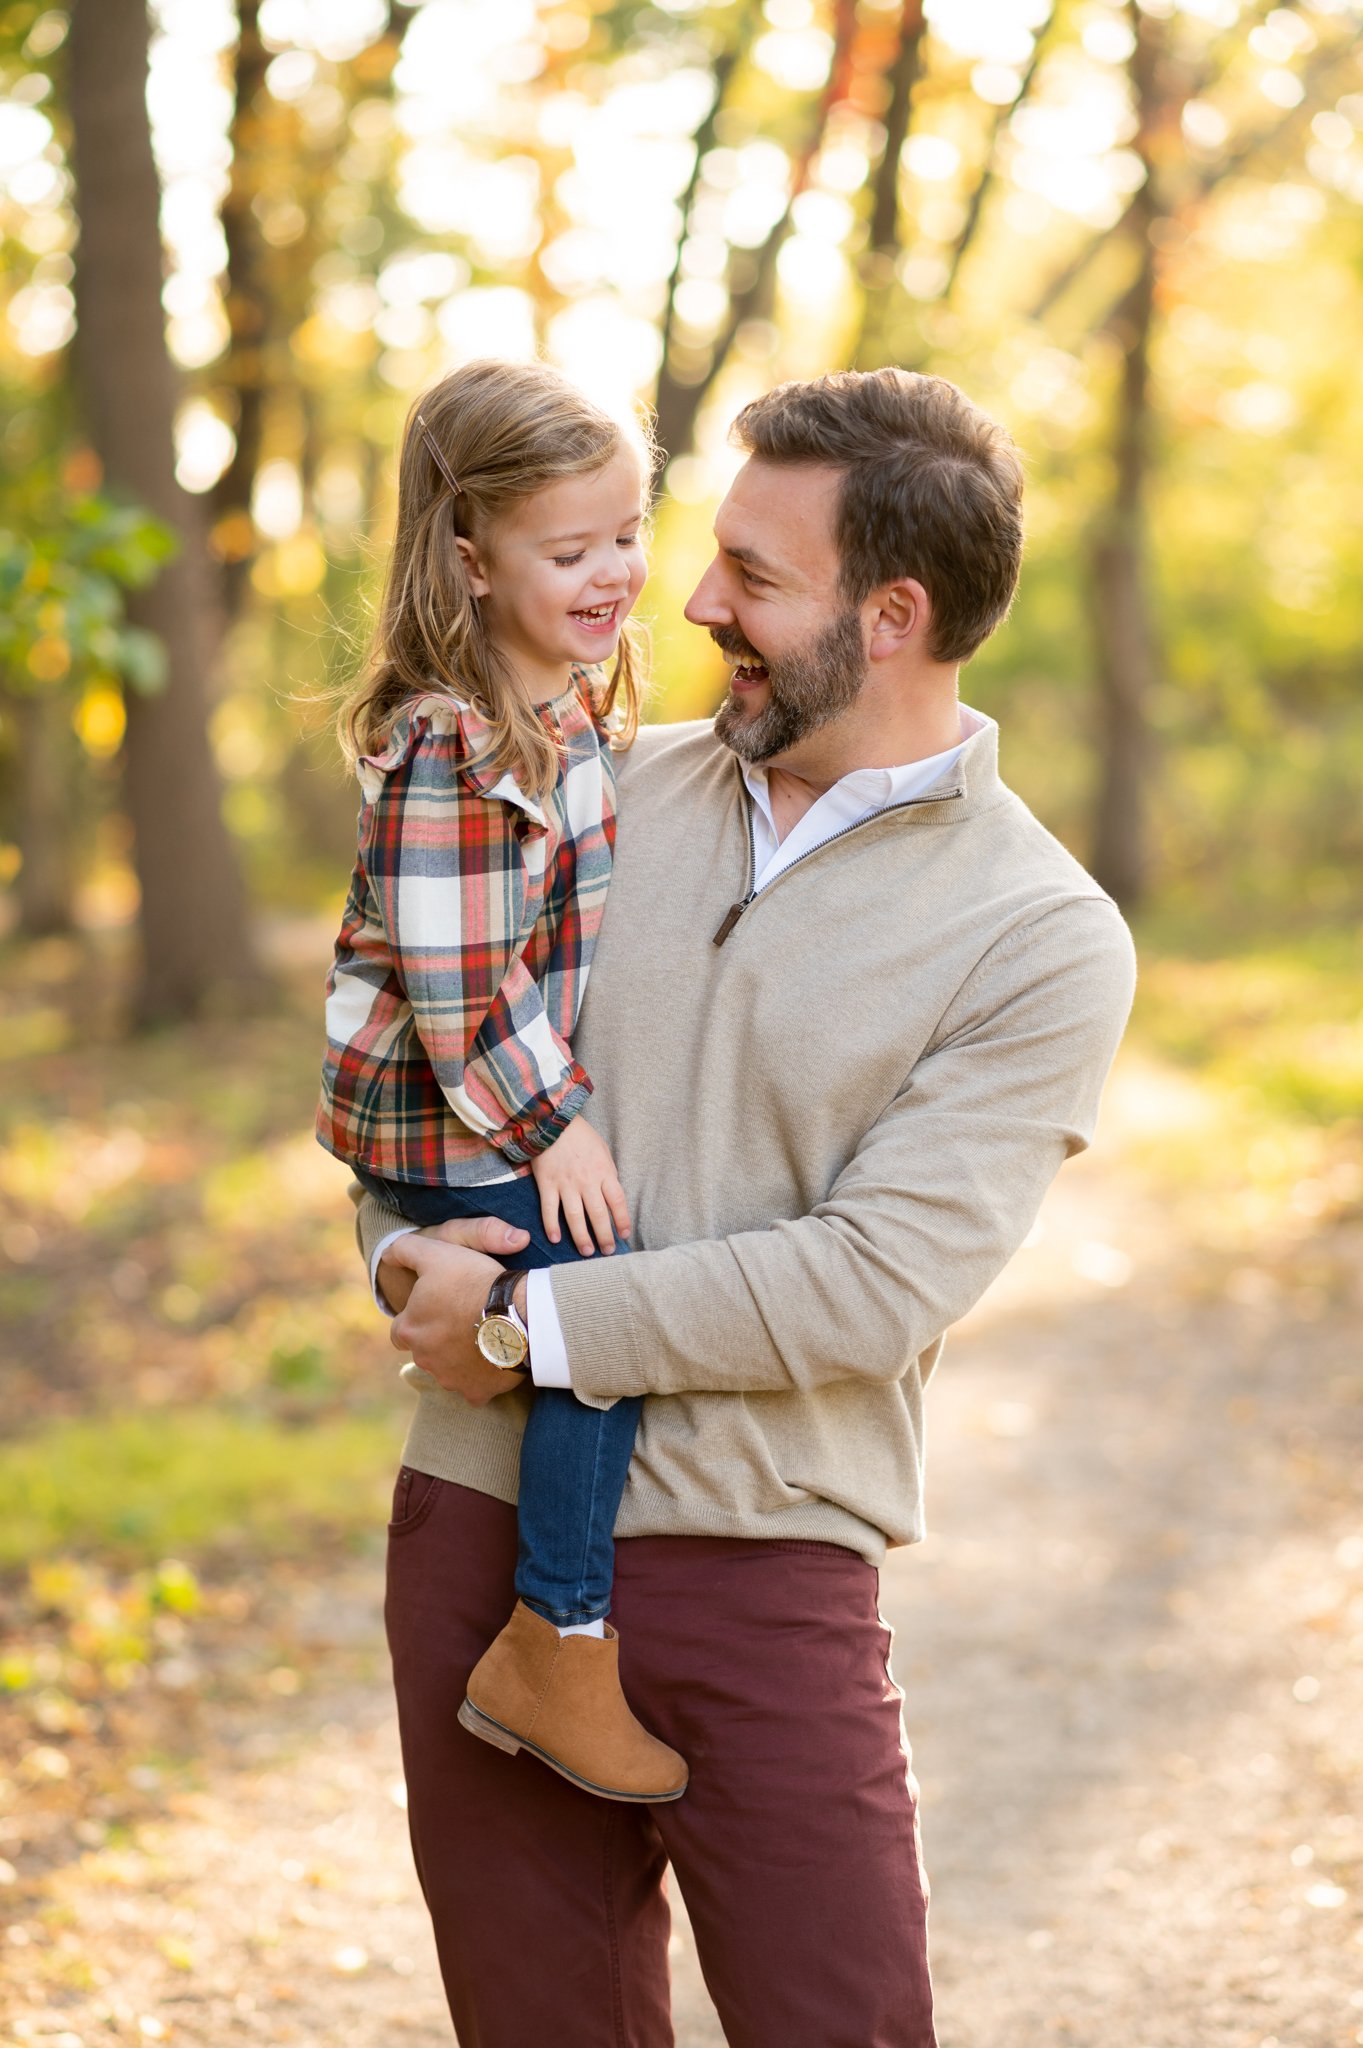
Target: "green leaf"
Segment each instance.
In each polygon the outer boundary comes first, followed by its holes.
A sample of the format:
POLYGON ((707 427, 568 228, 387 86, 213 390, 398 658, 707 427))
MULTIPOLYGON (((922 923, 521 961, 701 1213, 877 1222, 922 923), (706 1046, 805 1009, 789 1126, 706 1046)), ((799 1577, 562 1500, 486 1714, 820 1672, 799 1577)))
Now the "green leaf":
POLYGON ((124 628, 120 634, 117 665, 129 684, 143 694, 155 694, 165 686, 168 668, 164 645, 155 634, 140 628, 124 628))

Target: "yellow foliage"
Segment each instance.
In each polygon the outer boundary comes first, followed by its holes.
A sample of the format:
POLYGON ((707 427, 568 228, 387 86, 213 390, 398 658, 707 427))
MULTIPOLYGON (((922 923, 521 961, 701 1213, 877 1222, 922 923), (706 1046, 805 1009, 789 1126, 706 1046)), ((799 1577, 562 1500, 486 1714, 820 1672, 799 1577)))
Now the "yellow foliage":
POLYGON ((213 525, 210 535, 210 549, 220 561, 235 562, 249 558, 255 548, 255 530, 250 515, 242 510, 226 515, 213 525))
POLYGON ((121 692, 109 681, 98 681, 87 687, 73 716, 73 727, 85 750, 97 759, 111 758, 122 744, 126 725, 126 715, 121 692))
POLYGON ((66 640, 53 633, 45 633, 35 641, 28 655, 27 666, 34 678, 42 682, 58 682, 68 673, 70 666, 70 649, 66 640))
POLYGON ((315 313, 296 329, 292 338, 292 352, 303 364, 336 372, 365 369, 373 358, 375 347, 373 337, 366 333, 352 331, 315 313))
POLYGON ((320 587, 326 575, 326 557, 315 536, 301 533, 282 542, 261 556, 252 570, 252 582, 262 595, 270 598, 309 595, 320 587))

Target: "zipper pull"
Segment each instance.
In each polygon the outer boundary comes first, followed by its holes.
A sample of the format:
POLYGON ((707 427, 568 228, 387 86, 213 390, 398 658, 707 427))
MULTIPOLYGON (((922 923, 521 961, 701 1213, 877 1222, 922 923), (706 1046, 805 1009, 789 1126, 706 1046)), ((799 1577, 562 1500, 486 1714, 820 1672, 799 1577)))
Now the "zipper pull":
POLYGON ((719 928, 713 936, 712 943, 715 947, 722 947, 745 911, 754 899, 755 891, 747 897, 731 906, 719 928))

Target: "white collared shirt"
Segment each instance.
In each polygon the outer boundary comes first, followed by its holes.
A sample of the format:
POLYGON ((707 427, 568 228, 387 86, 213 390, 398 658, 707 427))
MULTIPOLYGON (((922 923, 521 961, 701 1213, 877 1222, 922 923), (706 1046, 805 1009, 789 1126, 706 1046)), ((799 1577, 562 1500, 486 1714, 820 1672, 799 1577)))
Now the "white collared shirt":
POLYGON ((960 708, 960 743, 942 753, 901 766, 853 770, 822 794, 781 840, 777 832, 770 802, 767 769, 742 764, 743 779, 753 802, 754 893, 758 893, 807 853, 879 811, 909 802, 949 775, 968 740, 992 722, 963 704, 960 708))
MULTIPOLYGON (((884 809, 908 803, 951 774, 968 740, 994 722, 962 703, 960 710, 960 744, 931 757, 894 767, 854 770, 825 792, 781 840, 771 810, 766 769, 742 765, 744 781, 752 800, 753 893, 759 893, 805 854, 884 809)), ((566 1346, 552 1291, 552 1267, 535 1269, 527 1275, 527 1320, 532 1374, 535 1385, 572 1388, 566 1346)), ((377 1266, 389 1245, 406 1232, 406 1227, 382 1239, 371 1259, 371 1277, 378 1306, 388 1312, 377 1286, 377 1266)))

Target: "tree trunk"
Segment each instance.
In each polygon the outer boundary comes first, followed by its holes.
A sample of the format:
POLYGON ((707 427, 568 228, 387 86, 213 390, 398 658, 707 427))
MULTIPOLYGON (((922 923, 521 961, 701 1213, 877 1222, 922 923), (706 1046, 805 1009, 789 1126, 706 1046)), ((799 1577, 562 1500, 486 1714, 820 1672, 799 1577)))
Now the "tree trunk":
POLYGON ((751 10, 743 9, 734 41, 718 53, 712 68, 714 87, 711 103, 693 137, 694 155, 689 180, 679 202, 681 220, 661 328, 660 390, 666 382, 676 321, 676 293, 682 278, 683 257, 692 226, 696 199, 702 179, 704 159, 715 145, 720 118, 726 107, 728 93, 751 31, 751 10))
POLYGON ((1033 46, 1016 99, 1010 104, 997 107, 992 125, 990 137, 977 179, 968 202, 965 218, 951 254, 947 279, 942 292, 942 303, 950 303, 956 290, 963 262, 973 243, 982 219, 985 204, 997 177, 1001 139, 1019 110, 1028 103, 1037 80, 1050 36, 1056 25, 1058 11, 1054 6, 1048 18, 1036 31, 1033 46))
POLYGON ((895 283, 895 263, 901 246, 900 223, 901 161, 911 122, 913 94, 920 70, 921 47, 925 31, 923 0, 905 0, 901 13, 898 50, 890 78, 890 96, 885 118, 885 143, 874 181, 868 248, 862 262, 863 300, 860 329, 853 354, 854 367, 864 369, 879 367, 885 359, 889 310, 895 283))
POLYGON ((1115 515, 1093 545, 1090 567, 1097 677, 1099 784, 1093 839, 1092 867, 1095 877, 1125 910, 1136 909, 1144 899, 1148 884, 1148 786, 1152 759, 1147 710, 1158 677, 1142 519, 1115 515))
POLYGON ((78 322, 75 366, 91 436, 111 489, 147 508, 179 532, 182 550, 150 589, 129 597, 129 617, 161 638, 168 658, 168 685, 155 696, 129 691, 124 780, 141 892, 142 976, 136 1010, 144 1023, 185 1017, 198 1009, 212 990, 259 982, 240 877, 220 807, 220 786, 209 742, 208 673, 216 648, 213 578, 198 505, 175 482, 173 428, 178 379, 166 345, 161 299, 163 261, 159 221, 160 196, 146 109, 148 30, 145 0, 75 0, 70 37, 70 102, 80 235, 74 279, 78 322))
POLYGON ((1156 254, 1151 233, 1158 211, 1148 145, 1157 116, 1158 22, 1133 10, 1138 41, 1130 64, 1142 126, 1136 145, 1146 161, 1147 177, 1133 204, 1131 227, 1137 262, 1137 276, 1112 324, 1124 352, 1114 430, 1112 492, 1091 551, 1091 599, 1096 653, 1099 774, 1092 860, 1095 878, 1127 910, 1140 906, 1149 881, 1148 813, 1152 750, 1148 713, 1159 673, 1149 573, 1146 494, 1151 455, 1150 347, 1155 308, 1156 254))
POLYGON ((263 271, 260 229, 251 208, 255 194, 253 132, 260 122, 255 103, 262 90, 269 57, 258 30, 259 0, 239 0, 239 41, 234 66, 235 102, 231 129, 232 167, 229 189, 223 203, 222 222, 227 249, 226 308, 231 338, 223 373, 236 398, 235 453, 211 494, 215 521, 226 522, 222 569, 223 596, 229 620, 241 607, 252 559, 250 506, 263 438, 271 302, 263 271))
POLYGON ((18 787, 18 836, 21 859, 17 888, 20 933, 36 939, 70 931, 74 925, 71 844, 73 740, 67 699, 56 691, 43 690, 10 698, 19 736, 18 787))

